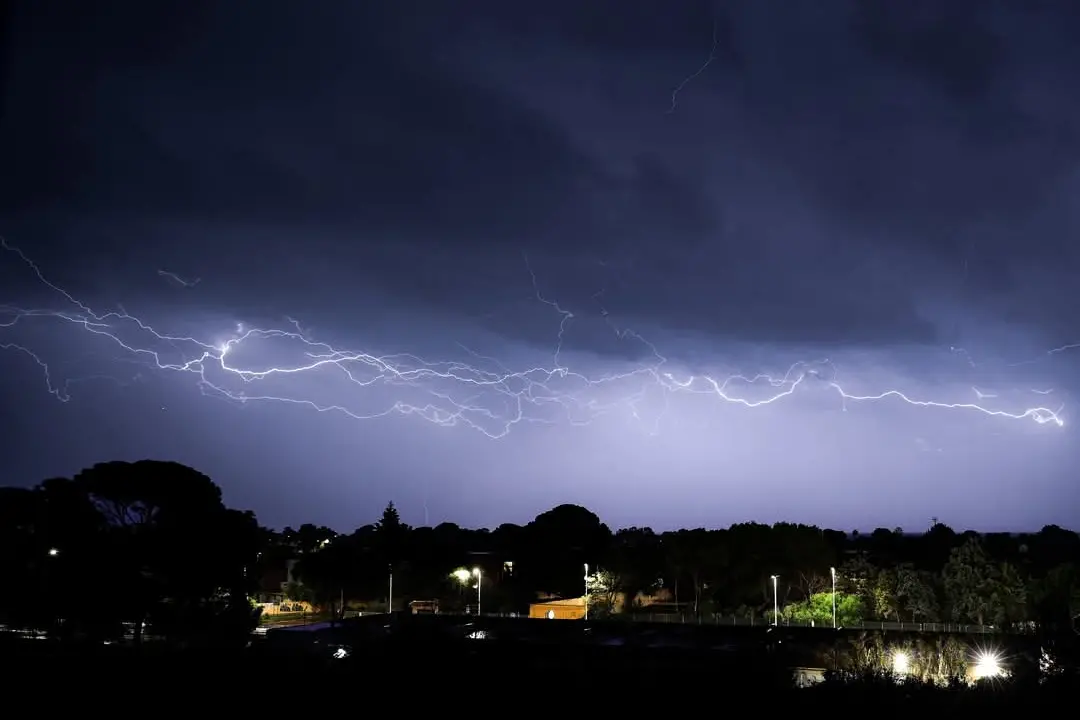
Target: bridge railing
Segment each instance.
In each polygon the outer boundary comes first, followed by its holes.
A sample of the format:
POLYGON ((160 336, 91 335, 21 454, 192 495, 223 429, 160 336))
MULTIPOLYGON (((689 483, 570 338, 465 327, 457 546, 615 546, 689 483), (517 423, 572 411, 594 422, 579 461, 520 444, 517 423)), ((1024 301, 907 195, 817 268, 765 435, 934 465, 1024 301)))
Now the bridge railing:
MULTIPOLYGON (((1035 627, 1007 627, 962 623, 933 623, 873 621, 843 624, 837 629, 850 630, 917 632, 956 634, 1023 634, 1032 632, 1035 627)), ((640 622, 714 626, 769 627, 773 625, 771 620, 761 617, 750 618, 741 616, 714 614, 626 612, 618 614, 610 619, 616 622, 640 622)), ((779 622, 779 627, 796 627, 832 630, 832 622, 820 623, 783 620, 779 622)), ((483 617, 524 618, 528 615, 515 613, 484 612, 483 617)))
MULTIPOLYGON (((774 625, 771 620, 764 618, 750 618, 730 615, 710 614, 643 613, 638 612, 620 615, 620 619, 643 622, 728 626, 766 627, 774 625)), ((993 626, 957 623, 928 623, 873 621, 843 624, 842 629, 853 630, 894 631, 969 634, 989 634, 1003 631, 993 626)), ((798 627, 832 629, 832 623, 820 623, 782 620, 778 623, 782 627, 798 627)))

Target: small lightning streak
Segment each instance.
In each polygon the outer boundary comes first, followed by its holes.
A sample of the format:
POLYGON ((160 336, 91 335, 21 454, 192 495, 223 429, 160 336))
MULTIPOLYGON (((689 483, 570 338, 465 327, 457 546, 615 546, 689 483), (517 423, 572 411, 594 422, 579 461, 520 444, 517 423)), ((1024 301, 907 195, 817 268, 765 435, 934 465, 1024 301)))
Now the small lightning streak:
POLYGON ((192 280, 187 280, 174 273, 163 270, 158 270, 158 275, 174 282, 186 288, 192 288, 199 284, 202 278, 195 278, 192 280))
POLYGON ((1040 356, 1019 362, 1009 363, 1007 367, 1018 367, 1035 364, 1043 360, 1068 351, 1080 348, 1080 342, 1072 342, 1045 351, 1040 356))
POLYGON ((718 24, 714 15, 712 26, 712 39, 709 53, 705 61, 698 69, 688 76, 683 79, 673 90, 670 97, 670 107, 665 114, 673 114, 677 107, 679 95, 685 87, 699 76, 703 74, 716 58, 718 46, 718 24))
MULTIPOLYGON (((398 415, 416 416, 439 426, 468 426, 494 439, 504 437, 519 423, 582 425, 617 410, 640 420, 639 409, 647 394, 662 393, 666 412, 671 394, 711 396, 723 403, 751 409, 783 401, 803 387, 815 386, 835 394, 845 410, 852 403, 900 402, 915 407, 971 412, 999 418, 1063 426, 1062 412, 1036 406, 1015 412, 975 403, 917 399, 893 387, 873 394, 852 394, 838 383, 838 370, 829 359, 794 362, 783 375, 676 376, 667 369, 668 360, 653 344, 634 331, 618 326, 602 304, 603 317, 618 338, 645 346, 652 358, 626 371, 591 377, 570 368, 562 358, 565 333, 575 314, 544 295, 527 256, 525 262, 536 300, 551 307, 559 318, 551 365, 512 370, 499 361, 460 346, 471 358, 470 362, 447 360, 429 361, 410 354, 382 355, 337 348, 315 338, 292 318, 287 328, 254 328, 236 323, 232 332, 212 340, 164 333, 127 311, 99 312, 49 280, 30 258, 0 237, 0 246, 21 259, 39 281, 67 303, 66 309, 37 309, 0 305, 0 331, 38 320, 60 321, 99 337, 124 352, 123 360, 157 370, 192 375, 203 394, 239 404, 276 403, 341 414, 359 420, 398 415), (393 393, 390 402, 379 402, 370 391, 378 386, 393 393), (316 394, 329 381, 336 383, 330 396, 316 394)), ((41 368, 48 391, 62 401, 69 401, 68 383, 58 383, 48 363, 29 346, 8 342, 0 347, 26 355, 41 368)), ((601 303, 603 291, 593 297, 601 303)))

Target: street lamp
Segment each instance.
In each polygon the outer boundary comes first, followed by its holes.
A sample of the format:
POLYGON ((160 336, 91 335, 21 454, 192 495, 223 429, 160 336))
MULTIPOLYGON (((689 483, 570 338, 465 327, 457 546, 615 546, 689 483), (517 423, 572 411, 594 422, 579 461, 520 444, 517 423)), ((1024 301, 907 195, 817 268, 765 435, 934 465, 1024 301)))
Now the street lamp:
POLYGON ((56 548, 50 548, 47 552, 47 554, 51 557, 55 557, 59 555, 59 550, 56 548))
POLYGON ((774 604, 774 626, 778 626, 778 594, 777 587, 778 575, 773 574, 771 578, 773 586, 774 604))
POLYGON ((585 590, 584 599, 584 619, 588 621, 588 608, 589 598, 588 594, 589 590, 589 567, 588 563, 584 563, 584 592, 585 590))
POLYGON ((833 629, 837 629, 836 599, 836 571, 835 567, 830 567, 831 578, 832 582, 832 617, 833 629))
POLYGON ((389 592, 387 610, 388 614, 392 613, 393 589, 393 571, 392 566, 389 566, 389 592))
POLYGON ((482 573, 480 567, 474 567, 473 573, 477 579, 477 616, 479 617, 481 613, 481 597, 482 577, 482 573))

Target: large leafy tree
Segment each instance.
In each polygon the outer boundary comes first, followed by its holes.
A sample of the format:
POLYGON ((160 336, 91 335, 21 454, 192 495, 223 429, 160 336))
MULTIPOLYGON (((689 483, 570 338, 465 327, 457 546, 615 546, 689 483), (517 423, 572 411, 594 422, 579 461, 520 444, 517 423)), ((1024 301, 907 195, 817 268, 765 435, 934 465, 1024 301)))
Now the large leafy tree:
POLYGON ((933 575, 925 571, 920 571, 909 565, 904 564, 897 571, 896 591, 900 605, 913 622, 937 622, 940 616, 938 600, 936 594, 933 575))
POLYGON ((953 619, 960 622, 966 621, 984 625, 1002 614, 1002 599, 1004 594, 1013 590, 1004 586, 1001 571, 994 563, 977 537, 972 537, 959 546, 953 549, 942 571, 945 592, 949 602, 953 619))
POLYGON ((100 463, 75 475, 72 485, 99 513, 103 524, 99 539, 103 552, 96 566, 115 591, 114 608, 133 627, 138 640, 145 622, 152 621, 160 632, 172 635, 189 635, 197 626, 214 624, 210 619, 229 614, 245 625, 251 612, 248 597, 262 536, 253 515, 227 509, 222 502, 220 488, 207 476, 179 463, 148 461, 100 463))

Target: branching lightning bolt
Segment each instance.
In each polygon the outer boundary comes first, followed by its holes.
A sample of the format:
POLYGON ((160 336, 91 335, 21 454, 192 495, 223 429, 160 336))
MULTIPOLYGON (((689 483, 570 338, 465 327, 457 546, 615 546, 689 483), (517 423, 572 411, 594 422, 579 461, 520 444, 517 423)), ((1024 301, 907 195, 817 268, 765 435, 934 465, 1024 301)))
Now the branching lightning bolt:
MULTIPOLYGON (((289 328, 250 328, 240 323, 221 341, 164 333, 128 311, 98 312, 50 280, 25 253, 0 238, 2 247, 22 260, 38 280, 67 304, 64 309, 39 309, 0 305, 0 331, 40 318, 69 323, 110 343, 127 360, 156 370, 193 375, 203 393, 237 403, 274 403, 306 407, 319 412, 335 412, 359 420, 399 414, 417 416, 441 426, 467 425, 492 438, 501 438, 522 422, 583 424, 620 410, 638 418, 637 408, 647 392, 662 392, 665 404, 673 394, 709 395, 724 403, 751 409, 780 402, 804 386, 815 385, 835 394, 843 404, 893 401, 917 407, 970 412, 1007 420, 1024 420, 1063 426, 1061 411, 1037 406, 1015 412, 970 402, 954 403, 914 398, 895 388, 871 394, 856 394, 846 391, 837 380, 838 368, 828 359, 796 362, 782 376, 733 374, 720 378, 705 374, 677 377, 656 347, 634 331, 618 327, 602 305, 602 316, 619 338, 640 343, 651 351, 651 360, 629 370, 593 377, 570 368, 563 360, 564 337, 575 314, 544 295, 526 255, 525 263, 537 301, 552 307, 559 319, 552 365, 515 370, 461 345, 470 361, 428 361, 410 354, 382 355, 338 348, 312 338, 295 320, 288 319, 289 328), (377 401, 370 391, 377 386, 391 390, 393 399, 367 411, 359 406, 377 401), (324 398, 313 388, 329 379, 338 383, 324 398), (255 365, 256 358, 274 349, 273 362, 255 365), (283 350, 290 356, 288 363, 277 358, 283 350), (315 384, 296 382, 303 375, 315 384)), ((27 355, 41 369, 48 391, 61 401, 69 401, 68 382, 58 383, 46 359, 24 344, 2 343, 0 347, 27 355)), ((600 303, 603 290, 593 297, 600 303)))

